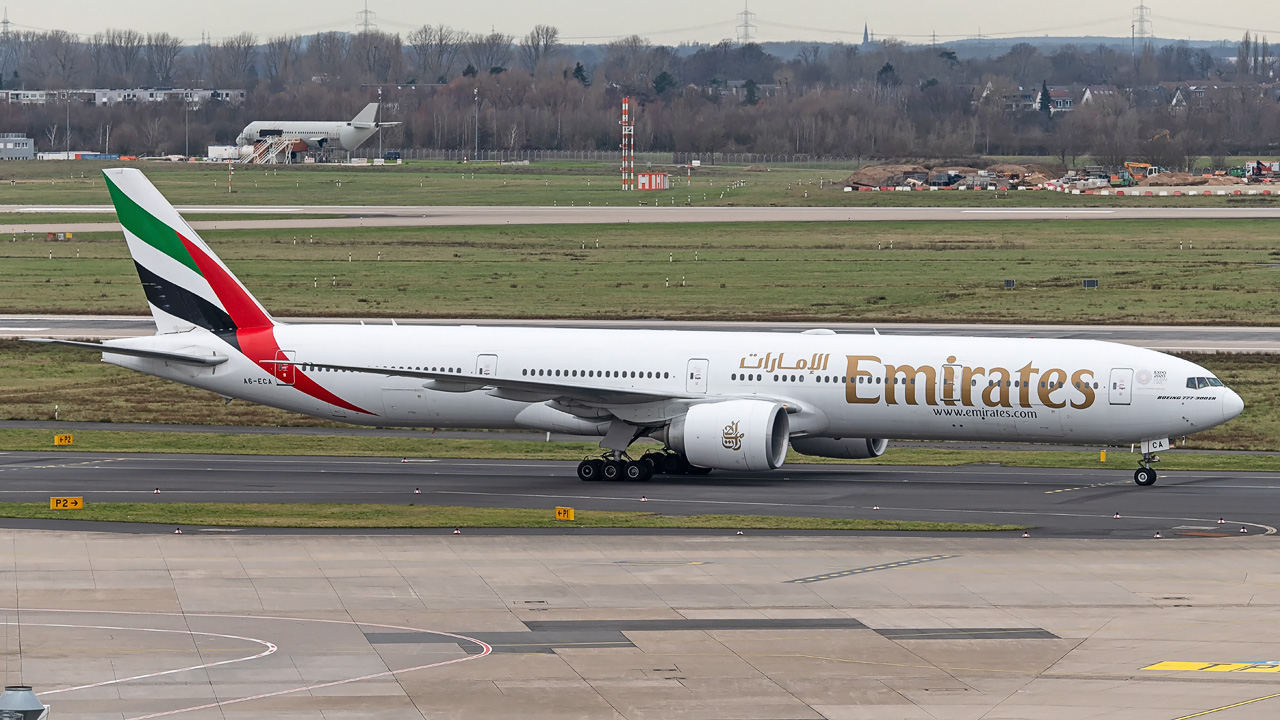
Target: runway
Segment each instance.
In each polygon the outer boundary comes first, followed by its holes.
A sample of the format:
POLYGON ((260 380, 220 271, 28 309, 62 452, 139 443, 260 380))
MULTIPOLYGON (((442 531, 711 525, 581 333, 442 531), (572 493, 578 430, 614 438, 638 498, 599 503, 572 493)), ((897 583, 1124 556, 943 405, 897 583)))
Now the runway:
MULTIPOLYGON (((600 321, 576 320, 396 319, 400 325, 454 325, 463 324, 492 326, 621 328, 683 330, 749 331, 794 333, 817 327, 828 328, 840 333, 910 334, 932 336, 1026 337, 1106 340, 1163 351, 1204 352, 1280 352, 1280 328, 1270 327, 1053 325, 943 324, 918 323, 760 322, 633 320, 600 321)), ((101 340, 155 334, 154 321, 148 316, 68 316, 0 315, 0 338, 45 337, 101 340)), ((287 323, 348 323, 389 324, 391 320, 360 318, 278 318, 287 323)))
MULTIPOLYGON (((226 230, 365 227, 407 227, 496 225, 787 222, 931 222, 1085 220, 1148 220, 1279 219, 1280 207, 1108 207, 1109 198, 1090 198, 1077 207, 1053 208, 908 207, 692 207, 666 205, 585 207, 509 206, 353 206, 331 205, 225 206, 179 206, 179 212, 194 214, 321 214, 341 217, 205 220, 190 223, 197 230, 226 230)), ((39 222, 39 214, 114 213, 111 206, 8 206, 0 206, 0 233, 82 232, 118 232, 116 222, 39 222)), ((680 197, 677 190, 664 198, 680 197)))
MULTIPOLYGON (((225 502, 403 504, 544 508, 569 505, 581 511, 616 510, 690 514, 731 514, 1033 524, 1036 536, 1083 538, 1151 538, 1157 530, 1167 537, 1218 535, 1236 538, 1273 534, 1280 521, 1280 474, 1164 471, 1157 486, 1143 489, 1131 483, 1132 467, 1123 453, 1113 453, 1114 470, 1008 468, 995 466, 925 467, 791 465, 767 474, 714 473, 704 477, 660 476, 646 483, 582 483, 576 479, 573 462, 371 458, 37 452, 0 452, 0 502, 45 502, 50 496, 84 496, 87 502, 225 502)), ((1176 468, 1176 452, 1167 464, 1176 468)))

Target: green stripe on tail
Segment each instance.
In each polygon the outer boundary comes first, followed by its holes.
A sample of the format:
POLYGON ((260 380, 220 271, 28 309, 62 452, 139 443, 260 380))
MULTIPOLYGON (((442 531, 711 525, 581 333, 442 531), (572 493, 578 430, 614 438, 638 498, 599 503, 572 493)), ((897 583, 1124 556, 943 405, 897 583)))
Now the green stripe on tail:
POLYGON ((186 266, 196 273, 201 274, 199 269, 175 230, 146 211, 115 185, 107 175, 106 181, 118 217, 122 225, 131 233, 153 247, 186 266))

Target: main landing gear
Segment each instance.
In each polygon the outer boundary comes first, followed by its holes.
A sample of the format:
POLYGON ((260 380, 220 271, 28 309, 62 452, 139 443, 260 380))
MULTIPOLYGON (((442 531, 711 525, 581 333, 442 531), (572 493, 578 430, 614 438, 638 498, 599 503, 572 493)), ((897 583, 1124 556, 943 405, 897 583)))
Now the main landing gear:
POLYGON ((1134 480, 1137 485, 1144 487, 1154 485, 1157 480, 1157 474, 1155 470, 1151 465, 1159 461, 1160 457, 1150 453, 1144 453, 1140 463, 1141 467, 1134 472, 1134 480))
POLYGON ((609 452, 599 458, 586 458, 578 465, 577 472, 578 478, 583 481, 621 481, 646 481, 659 474, 670 474, 704 475, 710 472, 709 468, 696 467, 690 464, 685 456, 674 452, 654 452, 646 453, 637 460, 621 452, 609 452))

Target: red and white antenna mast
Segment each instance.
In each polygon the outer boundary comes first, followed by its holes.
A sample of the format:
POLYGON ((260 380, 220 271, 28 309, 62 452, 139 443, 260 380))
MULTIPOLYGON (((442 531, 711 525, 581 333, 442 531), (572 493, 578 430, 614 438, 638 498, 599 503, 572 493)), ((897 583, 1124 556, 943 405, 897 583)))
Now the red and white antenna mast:
POLYGON ((622 118, 620 123, 622 127, 622 142, 621 146, 622 156, 623 190, 634 190, 636 186, 634 144, 634 123, 631 116, 629 96, 622 99, 622 118))

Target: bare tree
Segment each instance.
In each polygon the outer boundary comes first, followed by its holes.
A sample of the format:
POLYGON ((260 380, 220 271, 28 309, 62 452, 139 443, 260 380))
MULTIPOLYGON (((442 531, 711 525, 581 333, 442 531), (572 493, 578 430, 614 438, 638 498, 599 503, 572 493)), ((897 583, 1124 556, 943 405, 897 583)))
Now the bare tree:
POLYGON ((214 84, 223 87, 234 85, 251 85, 256 66, 257 46, 256 36, 247 32, 226 38, 220 43, 212 48, 210 55, 210 73, 214 84))
POLYGON ((43 85, 48 88, 68 88, 74 85, 79 78, 79 72, 83 56, 83 49, 78 37, 62 30, 53 30, 38 36, 38 40, 31 44, 31 57, 33 64, 39 67, 44 79, 43 85))
POLYGON ((341 77, 346 62, 349 50, 349 37, 346 33, 334 32, 325 32, 313 36, 307 47, 307 54, 318 73, 335 77, 341 77))
POLYGON ((402 56, 400 36, 374 31, 358 33, 351 41, 350 54, 358 65, 366 81, 384 83, 392 81, 398 73, 402 56))
POLYGON ((165 144, 167 140, 167 132, 169 124, 160 114, 156 113, 144 118, 138 125, 139 138, 145 152, 154 155, 165 155, 165 144))
POLYGON ((558 37, 560 33, 556 27, 538 24, 521 41, 519 47, 519 55, 522 66, 532 74, 536 72, 539 64, 557 53, 560 48, 558 37))
POLYGON ((463 35, 449 27, 442 24, 435 27, 424 26, 408 34, 408 52, 412 61, 420 83, 443 83, 447 81, 462 45, 463 35))
POLYGON ((270 38, 264 47, 263 57, 264 73, 269 80, 282 81, 293 79, 299 59, 301 55, 302 41, 301 35, 283 35, 270 38))
POLYGON ((811 66, 815 65, 820 61, 823 49, 821 45, 814 44, 801 47, 797 54, 797 59, 805 66, 811 66))
POLYGON ((106 34, 107 54, 111 62, 111 67, 121 82, 127 84, 135 83, 137 79, 137 73, 144 43, 144 35, 132 29, 107 29, 106 34))
POLYGON ((149 34, 146 36, 145 49, 147 72, 150 81, 160 86, 172 86, 174 70, 177 59, 183 48, 183 43, 181 39, 166 32, 149 34))
POLYGON ((108 71, 110 62, 107 39, 105 33, 98 32, 90 36, 86 43, 86 49, 91 69, 92 76, 89 81, 95 86, 105 85, 104 78, 108 71))
POLYGON ((499 71, 507 69, 511 63, 513 36, 495 32, 486 35, 470 35, 464 46, 463 53, 468 63, 480 73, 499 71))

